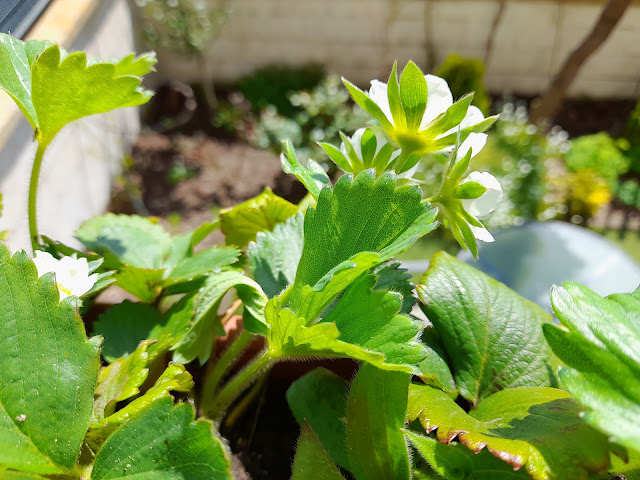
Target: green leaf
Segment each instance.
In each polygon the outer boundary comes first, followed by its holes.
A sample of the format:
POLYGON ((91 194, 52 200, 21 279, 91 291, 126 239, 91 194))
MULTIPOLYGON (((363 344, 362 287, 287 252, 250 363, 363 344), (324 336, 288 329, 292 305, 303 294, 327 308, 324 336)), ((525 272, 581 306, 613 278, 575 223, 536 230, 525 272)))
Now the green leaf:
POLYGON ((155 307, 142 303, 136 303, 127 300, 113 306, 100 316, 94 327, 95 333, 104 337, 104 342, 102 350, 102 354, 107 362, 113 362, 120 357, 124 357, 134 352, 142 340, 154 338, 153 331, 155 327, 162 324, 162 317, 155 307))
POLYGON ((407 129, 416 130, 420 128, 421 121, 427 105, 428 89, 427 83, 424 75, 416 65, 410 60, 403 70, 400 80, 400 97, 406 118, 407 129))
POLYGON ((157 60, 155 52, 147 52, 137 56, 133 53, 124 57, 115 64, 115 69, 114 76, 118 77, 125 75, 131 75, 141 77, 155 70, 154 66, 157 62, 157 60))
POLYGON ((353 381, 347 404, 347 418, 346 423, 348 452, 351 469, 356 478, 369 479, 410 479, 410 465, 408 451, 402 430, 404 426, 407 407, 407 393, 411 375, 398 372, 383 371, 364 363, 353 381))
POLYGON ((392 364, 405 365, 409 367, 417 365, 426 358, 425 349, 417 337, 421 329, 419 324, 406 316, 398 314, 402 306, 402 296, 397 293, 385 291, 372 291, 378 279, 373 275, 365 275, 354 281, 345 292, 335 307, 321 322, 334 322, 340 332, 340 340, 385 354, 385 363, 392 364))
POLYGON ((216 314, 221 301, 229 290, 235 289, 239 298, 243 300, 244 309, 243 318, 245 328, 251 332, 264 334, 267 329, 264 318, 264 309, 267 299, 260 287, 256 282, 239 272, 232 270, 209 276, 198 291, 195 301, 195 310, 188 330, 171 349, 174 350, 174 361, 181 363, 188 363, 198 358, 201 364, 205 363, 210 355, 214 340, 214 335, 223 336, 225 333, 216 314))
POLYGON ((580 407, 566 392, 546 387, 521 387, 501 391, 483 400, 476 409, 467 413, 450 397, 443 392, 428 386, 412 385, 409 390, 407 417, 410 421, 417 418, 428 433, 437 429, 437 439, 444 443, 449 443, 456 439, 476 454, 486 447, 491 454, 518 469, 525 467, 528 474, 535 480, 546 480, 587 479, 590 473, 605 472, 609 466, 609 449, 607 438, 592 428, 580 418, 580 407))
POLYGON ((539 307, 483 273, 442 251, 436 255, 417 289, 425 313, 432 323, 441 340, 446 353, 451 362, 452 372, 461 395, 476 406, 482 399, 502 389, 523 386, 553 386, 555 380, 549 363, 552 357, 551 352, 543 337, 541 325, 550 321, 550 316, 543 312, 539 307))
POLYGON ((394 261, 389 261, 373 269, 373 273, 377 275, 378 279, 376 284, 374 290, 379 291, 393 291, 401 294, 403 298, 402 307, 399 313, 409 314, 416 302, 413 292, 415 286, 411 281, 412 276, 406 268, 402 268, 400 262, 394 261))
POLYGON ((75 237, 89 249, 105 258, 105 268, 120 268, 123 264, 144 269, 159 269, 163 268, 163 262, 169 251, 171 239, 168 233, 159 225, 146 218, 133 215, 117 215, 110 213, 95 217, 83 223, 75 233, 75 237))
POLYGON ((321 192, 316 208, 307 210, 305 217, 303 250, 290 298, 292 309, 296 310, 301 303, 304 286, 314 286, 333 269, 360 252, 377 252, 379 264, 405 250, 419 238, 435 228, 435 210, 422 200, 422 191, 417 187, 408 185, 397 188, 395 177, 387 172, 376 180, 373 170, 366 170, 353 179, 350 175, 341 176, 334 189, 326 188, 321 192))
POLYGON ((220 215, 221 229, 225 235, 227 245, 235 245, 243 248, 247 246, 250 241, 255 241, 257 232, 272 231, 276 225, 281 223, 298 212, 298 207, 273 193, 270 188, 266 188, 261 194, 228 210, 223 210, 220 215))
POLYGON ((51 42, 30 41, 25 43, 7 34, 0 33, 0 87, 12 97, 34 129, 38 128, 38 118, 31 96, 31 65, 36 55, 51 45, 51 42))
POLYGON ((45 144, 49 143, 62 127, 78 118, 119 108, 144 104, 151 98, 151 92, 145 90, 140 87, 141 79, 128 73, 126 68, 120 69, 127 73, 119 76, 113 63, 95 63, 88 66, 85 52, 78 52, 67 55, 61 62, 61 53, 58 45, 52 45, 39 54, 31 66, 31 82, 33 107, 37 113, 39 136, 45 144))
POLYGON ((29 465, 4 464, 33 473, 53 473, 53 467, 44 464, 46 458, 48 462, 69 469, 75 465, 83 438, 90 421, 93 402, 93 395, 99 368, 99 340, 87 341, 84 327, 71 297, 60 303, 58 291, 52 273, 38 279, 35 265, 23 251, 11 257, 7 248, 0 243, 0 359, 0 405, 4 411, 0 436, 0 441, 12 437, 23 436, 17 444, 24 450, 28 450, 29 465))
POLYGON ((312 160, 308 160, 308 167, 304 166, 298 161, 293 144, 289 139, 283 142, 284 151, 280 156, 282 167, 285 173, 293 174, 302 182, 313 197, 317 199, 321 190, 331 182, 326 173, 321 166, 312 160))
POLYGON ((400 87, 398 83, 397 72, 397 63, 395 61, 387 83, 387 95, 390 109, 393 119, 394 126, 397 128, 405 128, 407 125, 407 121, 404 110, 401 97, 400 87))
POLYGON ((121 409, 103 419, 99 422, 92 424, 91 428, 86 437, 87 441, 95 451, 99 450, 104 441, 115 431, 120 427, 131 420, 139 417, 147 409, 153 404, 160 399, 169 398, 169 391, 188 392, 192 389, 194 385, 192 377, 183 365, 170 363, 169 365, 151 388, 148 389, 143 395, 136 398, 121 409))
POLYGON ((298 442, 293 467, 292 480, 345 480, 339 471, 307 423, 303 422, 301 433, 298 442))
POLYGON ((422 336, 422 341, 427 353, 427 357, 418 366, 420 373, 417 374, 425 384, 433 386, 442 390, 453 398, 457 397, 459 392, 449 366, 450 362, 442 346, 442 342, 434 328, 431 327, 424 330, 422 336))
POLYGON ((364 361, 388 370, 411 371, 414 369, 404 365, 386 363, 384 354, 356 345, 344 342, 339 339, 340 332, 334 323, 320 323, 307 327, 304 319, 298 317, 288 308, 281 308, 277 296, 267 303, 265 314, 269 329, 266 335, 269 345, 269 355, 275 359, 320 357, 351 358, 364 361))
POLYGON ((554 287, 551 294, 553 309, 563 326, 548 325, 544 327, 545 335, 554 352, 570 368, 562 368, 559 374, 562 385, 569 390, 576 400, 587 408, 584 417, 587 422, 609 435, 613 441, 635 450, 640 450, 640 356, 640 289, 631 294, 612 295, 604 299, 586 287, 573 283, 565 283, 562 288, 554 287))
POLYGON ((18 468, 24 471, 31 472, 36 472, 45 474, 50 473, 62 473, 64 470, 56 465, 45 453, 38 449, 27 435, 21 431, 19 427, 22 417, 11 418, 0 403, 0 478, 4 479, 5 472, 2 471, 2 466, 13 468, 18 468))
POLYGON ((493 456, 485 449, 478 453, 474 453, 460 443, 452 442, 448 445, 443 444, 433 437, 421 435, 405 429, 404 434, 419 453, 437 473, 448 480, 504 480, 529 479, 530 477, 522 470, 514 471, 513 467, 493 456))
POLYGON ((212 423, 202 420, 194 421, 194 410, 189 404, 180 404, 172 408, 172 398, 163 398, 154 403, 138 417, 133 418, 111 436, 98 453, 91 476, 92 480, 107 480, 123 478, 137 478, 171 480, 175 479, 206 480, 231 479, 229 456, 218 437, 214 435, 212 423))
POLYGON ((290 408, 299 424, 303 426, 306 422, 317 436, 320 443, 332 460, 338 465, 348 470, 350 469, 346 444, 346 428, 344 420, 346 413, 346 405, 349 388, 349 383, 330 371, 323 368, 316 368, 293 383, 287 391, 286 396, 290 408))
POLYGON ((266 294, 270 298, 278 294, 294 281, 303 246, 303 215, 299 214, 288 219, 285 223, 277 225, 272 232, 261 232, 257 234, 256 241, 249 244, 248 254, 251 264, 251 269, 256 279, 266 294))
POLYGON ((151 342, 145 341, 132 354, 125 358, 119 358, 108 366, 102 368, 99 375, 95 393, 93 413, 91 423, 94 424, 102 422, 104 418, 114 414, 116 403, 129 399, 139 393, 139 388, 147 378, 149 371, 147 367, 150 358, 147 350, 151 342))
POLYGON ((172 270, 164 284, 166 286, 172 285, 176 283, 191 281, 196 278, 213 272, 223 267, 231 265, 237 261, 240 253, 236 248, 228 247, 212 247, 192 256, 188 256, 178 263, 176 267, 172 270))

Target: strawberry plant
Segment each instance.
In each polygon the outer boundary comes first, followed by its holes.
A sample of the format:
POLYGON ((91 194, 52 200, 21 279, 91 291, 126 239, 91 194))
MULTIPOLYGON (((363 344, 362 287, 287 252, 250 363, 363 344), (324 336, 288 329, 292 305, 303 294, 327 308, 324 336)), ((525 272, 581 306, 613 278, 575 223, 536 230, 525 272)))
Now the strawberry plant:
POLYGON ((286 398, 302 430, 291 468, 293 479, 490 479, 532 478, 539 480, 605 478, 608 472, 634 475, 640 467, 639 372, 640 292, 603 298, 581 286, 568 284, 551 292, 558 325, 546 313, 505 286, 443 252, 435 257, 417 287, 394 257, 442 224, 452 230, 459 243, 477 256, 477 241, 494 241, 480 220, 501 198, 500 184, 488 174, 469 172, 471 159, 483 147, 492 118, 485 119, 467 95, 455 103, 445 82, 408 63, 399 78, 395 64, 387 84, 375 80, 366 92, 344 80, 355 101, 377 121, 336 145, 321 146, 344 174, 333 184, 318 163, 300 161, 290 141, 283 144, 282 167, 303 182, 309 195, 297 206, 267 190, 259 196, 221 213, 219 220, 173 237, 151 218, 109 214, 89 219, 75 233, 87 251, 75 250, 38 233, 34 216, 38 174, 46 147, 65 124, 82 116, 147 101, 150 94, 139 87, 141 77, 153 67, 152 54, 106 62, 68 53, 46 42, 23 42, 0 36, 0 86, 11 94, 33 126, 38 144, 28 208, 35 259, 0 245, 0 447, 0 477, 10 479, 231 479, 231 451, 217 429, 241 396, 279 361, 345 357, 359 363, 358 375, 350 382, 320 368, 294 381, 286 398), (90 337, 81 316, 100 290, 113 283, 137 298, 111 306, 91 327, 90 337), (424 192, 411 171, 421 161, 442 161, 444 171, 438 191, 424 192), (242 307, 242 332, 221 348, 218 339, 227 335, 228 319, 242 307), (227 244, 200 250, 199 242, 220 227, 227 244), (239 369, 233 363, 259 338, 264 346, 239 369))

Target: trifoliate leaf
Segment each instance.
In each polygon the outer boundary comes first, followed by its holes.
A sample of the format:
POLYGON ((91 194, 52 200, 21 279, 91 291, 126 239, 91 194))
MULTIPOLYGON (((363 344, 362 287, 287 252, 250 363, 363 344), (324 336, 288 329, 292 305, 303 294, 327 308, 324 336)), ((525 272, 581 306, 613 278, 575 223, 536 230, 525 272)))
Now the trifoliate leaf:
POLYGON ((383 371, 369 365, 363 364, 352 383, 347 405, 346 423, 347 437, 347 445, 350 467, 356 478, 371 479, 410 479, 410 463, 407 445, 402 432, 407 408, 407 395, 410 377, 407 373, 383 371))
POLYGON ((304 246, 290 298, 292 310, 297 310, 302 300, 302 292, 305 286, 314 286, 333 269, 362 252, 375 252, 378 256, 377 263, 381 263, 409 247, 419 238, 435 228, 434 220, 436 211, 430 208, 429 204, 422 202, 422 194, 419 188, 414 186, 397 187, 395 177, 387 172, 376 180, 373 170, 366 170, 354 178, 349 175, 342 176, 333 189, 327 187, 321 191, 316 209, 310 209, 306 212, 304 230, 304 246))
POLYGON ((172 407, 172 398, 163 398, 153 403, 142 413, 128 422, 110 437, 98 453, 91 476, 92 480, 111 480, 123 478, 144 478, 150 480, 176 480, 180 479, 199 480, 231 480, 230 460, 219 438, 214 435, 212 423, 202 420, 194 421, 194 410, 189 404, 182 404, 172 407))
POLYGON ((225 235, 227 245, 235 245, 242 248, 248 245, 249 241, 254 241, 258 232, 271 232, 276 225, 281 223, 298 212, 298 207, 273 193, 270 188, 266 188, 261 194, 230 209, 222 211, 220 215, 221 229, 225 235))
POLYGON ((256 241, 249 244, 248 255, 251 262, 252 271, 256 279, 266 294, 270 298, 278 294, 294 281, 298 263, 302 253, 303 243, 303 215, 299 214, 290 218, 284 223, 277 225, 272 232, 259 232, 256 237, 256 241))
POLYGON ((163 286, 169 286, 177 283, 190 281, 196 278, 215 271, 225 266, 231 265, 237 261, 240 253, 237 249, 228 247, 212 247, 192 256, 187 256, 179 262, 169 275, 163 286))
POLYGON ((443 392, 428 386, 412 385, 409 390, 407 420, 419 419, 427 433, 437 429, 437 439, 446 444, 456 439, 476 454, 486 447, 494 456, 510 464, 516 469, 524 468, 534 480, 587 480, 590 473, 605 473, 609 466, 609 447, 607 438, 580 418, 580 407, 566 392, 546 387, 523 387, 503 390, 483 400, 476 409, 467 413, 450 397, 443 392))
POLYGON ((322 446, 336 464, 349 470, 349 462, 346 447, 346 427, 345 423, 346 405, 349 389, 349 383, 335 374, 323 368, 317 368, 292 383, 286 395, 289 406, 299 424, 308 424, 316 435, 322 446))
POLYGON ((0 415, 0 443, 14 442, 20 452, 12 456, 13 448, 0 450, 0 461, 4 466, 33 473, 53 473, 73 468, 91 417, 93 398, 99 366, 99 340, 87 341, 84 327, 71 297, 60 302, 58 290, 52 274, 47 274, 38 279, 35 265, 23 251, 11 257, 7 248, 0 243, 0 353, 0 406, 4 413, 0 415))
POLYGON ((640 289, 631 294, 612 295, 604 299, 586 287, 573 283, 565 283, 563 287, 552 289, 551 298, 554 311, 563 326, 549 325, 544 326, 544 333, 554 352, 569 367, 560 369, 559 375, 562 385, 568 389, 577 401, 587 408, 583 418, 592 425, 610 436, 614 441, 632 449, 640 450, 640 351, 640 289))
POLYGON ((483 273, 445 253, 441 252, 435 256, 417 289, 424 311, 436 330, 451 364, 452 372, 461 395, 476 405, 484 398, 502 389, 520 386, 549 386, 555 383, 551 365, 552 355, 542 333, 542 324, 550 321, 550 317, 539 307, 483 273))
POLYGON ((308 424, 304 421, 298 442, 294 459, 293 467, 292 480, 345 480, 329 456, 308 424))
POLYGON ((493 456, 485 448, 477 454, 471 451, 460 443, 452 442, 447 446, 431 436, 425 436, 409 430, 404 430, 405 436, 419 453, 437 473, 447 480, 506 480, 531 479, 524 470, 514 471, 513 467, 493 456))
POLYGON ((292 174, 296 176, 305 186, 313 198, 317 199, 323 187, 330 183, 328 176, 321 166, 312 160, 308 160, 308 167, 303 166, 298 160, 292 142, 289 140, 283 142, 284 153, 280 155, 282 167, 285 173, 292 174))

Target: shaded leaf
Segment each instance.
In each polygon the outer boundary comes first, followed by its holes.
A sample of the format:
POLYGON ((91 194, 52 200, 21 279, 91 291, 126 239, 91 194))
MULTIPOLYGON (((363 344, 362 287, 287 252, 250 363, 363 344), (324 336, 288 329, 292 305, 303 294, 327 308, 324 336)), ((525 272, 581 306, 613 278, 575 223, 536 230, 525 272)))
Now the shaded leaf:
POLYGON ((175 479, 206 480, 231 479, 230 460, 219 438, 214 435, 211 423, 203 420, 194 421, 194 410, 189 404, 180 404, 172 408, 172 398, 163 398, 150 405, 146 410, 123 426, 110 437, 97 455, 91 477, 94 480, 105 480, 131 477, 136 478, 171 480, 175 479))
POLYGON ((100 316, 94 327, 95 333, 104 337, 104 342, 102 350, 102 354, 107 362, 112 362, 121 357, 125 357, 135 351, 142 340, 156 337, 152 332, 155 327, 162 324, 162 317, 155 307, 149 305, 126 300, 113 306, 100 316))
POLYGON ((298 440, 293 466, 292 480, 344 480, 338 469, 320 443, 312 430, 305 421, 302 426, 301 434, 298 440))
POLYGON ((229 247, 212 247, 192 256, 188 256, 179 262, 176 267, 172 270, 164 284, 166 286, 176 283, 188 281, 215 271, 221 268, 232 264, 236 262, 240 253, 237 249, 229 247))
POLYGON ((373 269, 373 273, 377 275, 378 279, 375 286, 375 291, 393 291, 401 294, 403 299, 400 313, 407 314, 411 312, 416 300, 413 293, 415 286, 411 281, 412 276, 407 269, 402 267, 400 262, 396 261, 389 261, 373 269))
MULTIPOLYGON (((93 397, 99 366, 99 339, 87 341, 84 327, 71 296, 59 303, 59 294, 52 274, 47 274, 38 279, 35 265, 23 251, 11 257, 7 248, 0 243, 0 350, 0 405, 4 409, 2 435, 23 435, 18 444, 31 451, 37 451, 51 463, 70 469, 75 465, 83 438, 89 424, 93 405, 93 397)), ((42 463, 42 458, 32 458, 29 465, 4 464, 10 467, 36 473, 52 473, 52 469, 42 463)))
POLYGON ((584 286, 573 283, 565 283, 563 287, 554 287, 551 294, 553 309, 563 326, 545 325, 544 333, 554 352, 570 368, 561 368, 559 374, 562 383, 587 410, 584 414, 585 420, 611 437, 613 441, 630 448, 640 451, 640 336, 640 289, 631 294, 612 295, 604 298, 584 286))
POLYGON ((524 467, 530 476, 535 480, 587 479, 590 473, 603 473, 609 468, 609 449, 607 438, 598 432, 581 419, 579 406, 566 392, 546 387, 521 387, 501 391, 483 400, 476 409, 467 413, 450 397, 443 392, 428 386, 412 385, 409 390, 407 417, 410 421, 417 418, 428 433, 437 429, 437 439, 444 443, 449 443, 456 439, 472 451, 478 452, 486 447, 491 454, 519 469, 524 467))
POLYGON ((308 424, 315 434, 323 448, 337 465, 349 470, 349 462, 346 447, 346 429, 345 422, 347 398, 349 390, 349 383, 325 368, 316 368, 291 384, 286 395, 289 406, 300 425, 308 424))
POLYGON ((248 255, 255 278, 269 298, 277 295, 294 281, 303 246, 303 215, 299 214, 290 218, 284 223, 275 226, 272 232, 259 232, 256 237, 256 241, 249 244, 248 255))
POLYGON ((356 478, 369 479, 410 479, 410 465, 407 445, 401 430, 404 426, 407 407, 407 392, 410 380, 410 375, 398 372, 383 371, 369 365, 363 364, 352 383, 347 405, 346 427, 347 433, 347 445, 351 470, 356 478))
POLYGON ((435 256, 417 289, 424 311, 436 330, 451 364, 452 372, 461 395, 476 405, 484 398, 502 389, 520 386, 552 386, 555 381, 550 364, 551 352, 543 336, 541 325, 550 321, 550 317, 540 307, 521 297, 504 285, 444 252, 440 252, 435 256))
POLYGON ((271 189, 266 188, 261 194, 230 209, 222 211, 220 215, 221 229, 225 235, 227 244, 242 247, 247 246, 250 241, 255 241, 257 232, 272 231, 276 225, 283 222, 288 218, 296 214, 298 210, 297 206, 274 194, 271 189))
POLYGON ((424 383, 440 389, 454 398, 458 396, 458 389, 449 366, 449 360, 443 348, 441 340, 433 327, 429 327, 424 330, 421 338, 427 352, 427 357, 418 366, 420 371, 419 376, 424 383))
POLYGON ((75 233, 75 237, 89 249, 97 253, 105 258, 105 267, 117 269, 124 264, 144 269, 162 269, 163 261, 168 253, 171 240, 170 236, 160 225, 145 218, 133 215, 117 215, 109 213, 101 216, 94 217, 83 223, 75 233))

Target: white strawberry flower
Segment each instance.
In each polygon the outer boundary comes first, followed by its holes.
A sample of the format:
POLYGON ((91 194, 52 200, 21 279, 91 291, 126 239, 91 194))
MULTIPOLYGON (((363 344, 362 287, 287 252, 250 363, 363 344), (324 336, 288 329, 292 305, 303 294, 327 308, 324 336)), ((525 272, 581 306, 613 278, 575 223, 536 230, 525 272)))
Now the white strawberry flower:
POLYGON ((49 272, 54 273, 56 282, 59 292, 61 301, 69 296, 79 297, 88 292, 93 287, 97 280, 98 274, 89 275, 89 266, 86 258, 78 258, 67 256, 58 260, 48 253, 40 251, 36 251, 33 261, 37 270, 38 278, 49 272))
POLYGON ((461 201, 465 210, 470 214, 477 218, 486 216, 496 208, 502 199, 503 194, 501 186, 497 179, 488 172, 479 172, 475 171, 470 173, 467 177, 460 182, 460 185, 470 181, 476 182, 487 189, 480 197, 473 199, 462 199, 461 201))

